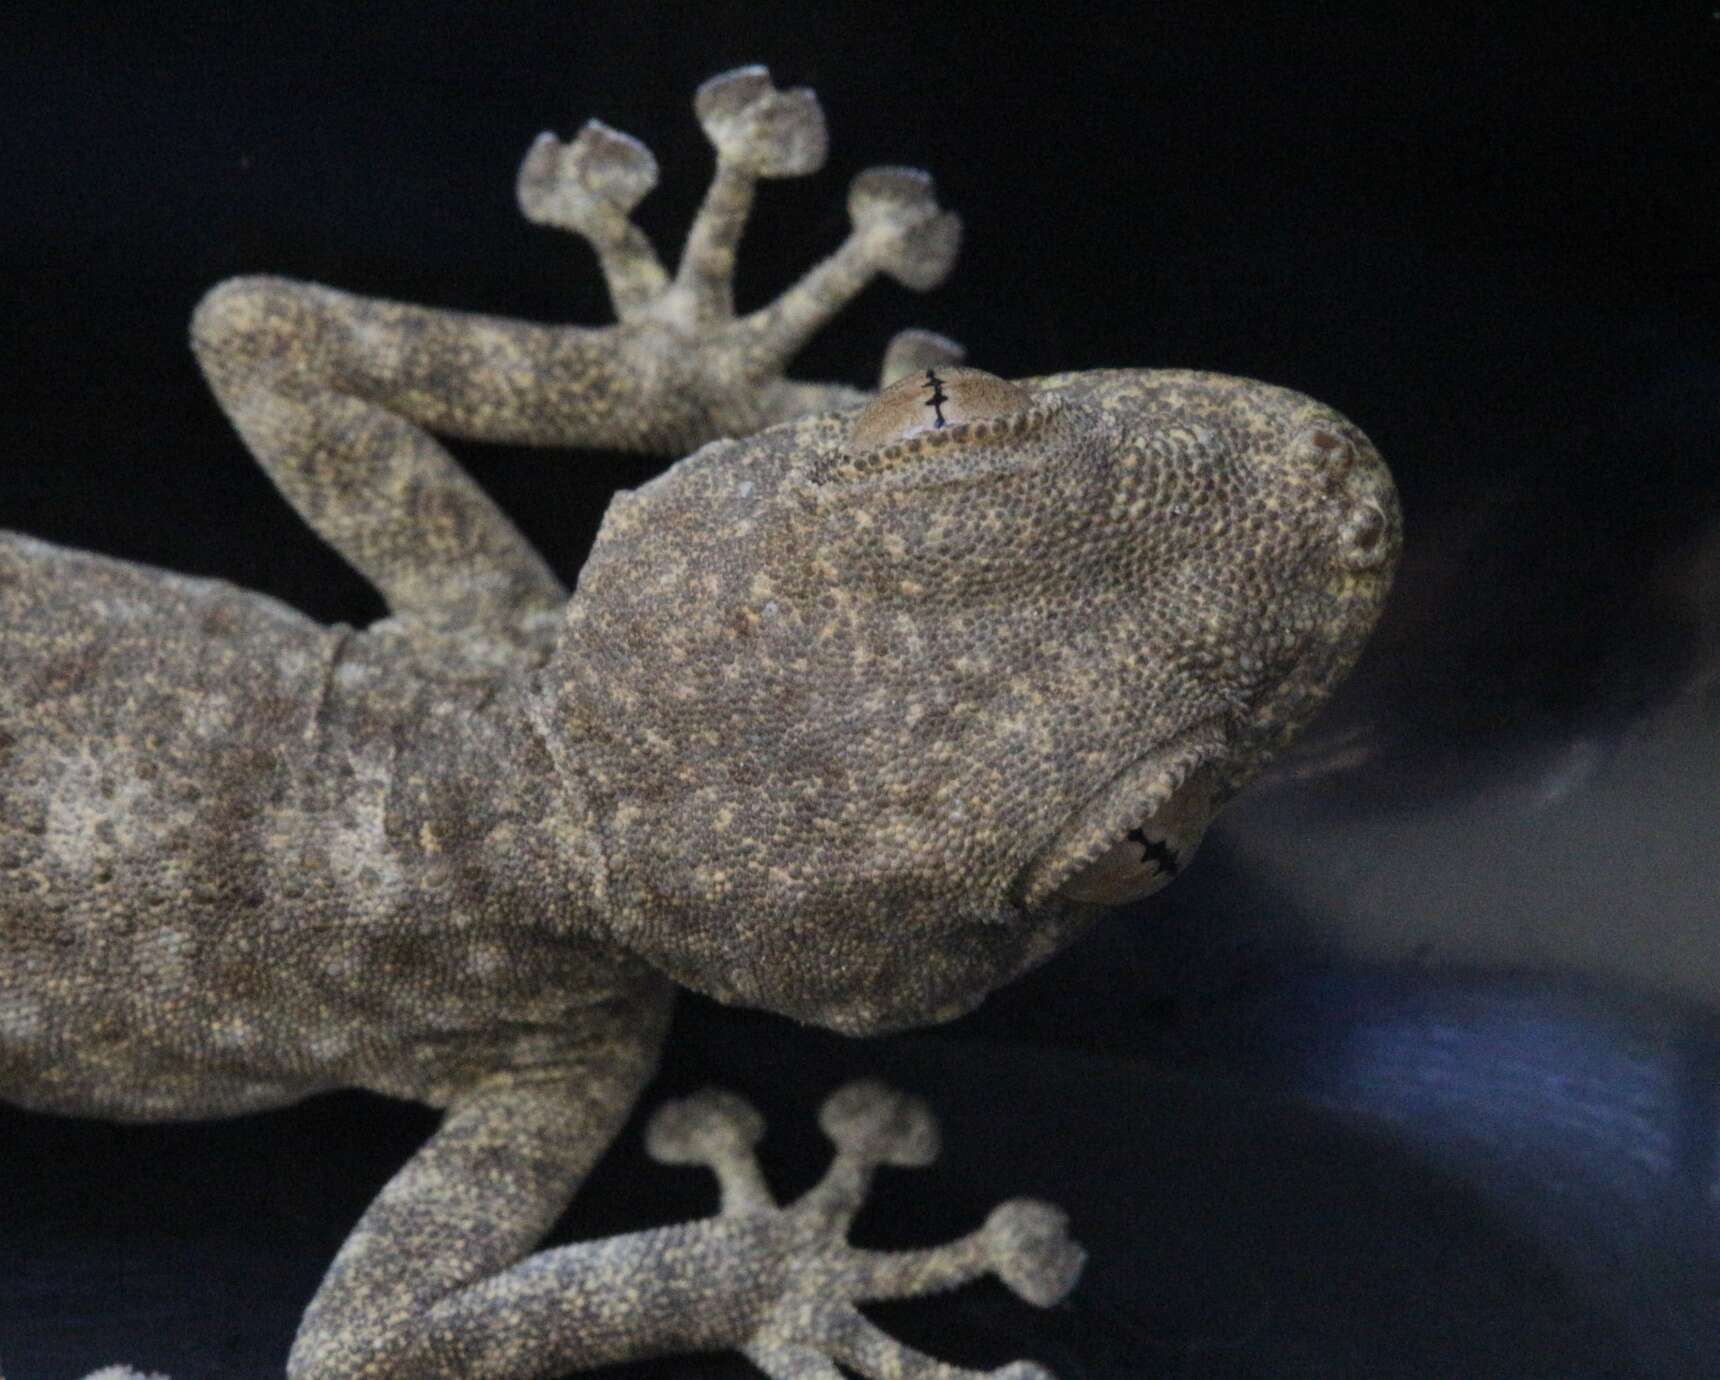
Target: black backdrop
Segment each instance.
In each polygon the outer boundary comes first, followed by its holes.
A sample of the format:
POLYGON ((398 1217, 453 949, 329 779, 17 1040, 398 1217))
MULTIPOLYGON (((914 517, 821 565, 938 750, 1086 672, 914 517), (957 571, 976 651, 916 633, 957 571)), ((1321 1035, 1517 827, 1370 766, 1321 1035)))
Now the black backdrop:
MULTIPOLYGON (((1302 749, 1233 809, 1179 885, 952 1027, 862 1045, 688 1000, 655 1098, 715 1080, 742 1089, 770 1112, 770 1169, 790 1189, 818 1173, 815 1101, 847 1075, 876 1070, 929 1096, 946 1119, 945 1162, 887 1178, 859 1230, 871 1242, 923 1242, 967 1228, 999 1197, 1030 1192, 1067 1205, 1094 1261, 1069 1304, 1038 1314, 993 1285, 877 1312, 897 1334, 973 1367, 1032 1355, 1069 1380, 1114 1377, 1702 1376, 1720 1367, 1720 912, 1713 869, 1720 836, 1720 329, 1716 312, 1720 27, 1710 5, 1507 7, 1152 4, 1126 7, 509 4, 54 5, 24 0, 0 19, 0 526, 267 590, 322 618, 365 622, 377 602, 280 504, 204 394, 184 342, 187 313, 209 283, 262 269, 409 300, 590 323, 606 313, 588 250, 518 219, 512 171, 534 133, 598 116, 648 141, 664 171, 640 218, 669 250, 697 202, 710 159, 687 105, 699 79, 749 60, 821 93, 833 138, 824 175, 765 188, 744 250, 742 305, 765 299, 842 235, 845 177, 878 161, 927 165, 969 229, 957 274, 928 299, 878 286, 806 352, 799 373, 865 381, 892 330, 921 323, 964 340, 974 362, 1007 376, 1113 364, 1211 367, 1291 385, 1338 406, 1367 429, 1398 475, 1410 543, 1392 608, 1360 672, 1302 749)), ((277 1374, 299 1310, 363 1202, 433 1123, 426 1112, 353 1093, 223 1125, 135 1128, 0 1113, 0 1365, 11 1380, 62 1379, 119 1359, 185 1379, 277 1374)), ((655 472, 640 460, 464 447, 461 454, 571 579, 611 491, 655 472)), ((634 1124, 562 1226, 577 1237, 705 1212, 709 1185, 643 1161, 634 1124)), ((743 1376, 733 1357, 668 1361, 627 1375, 743 1376)))

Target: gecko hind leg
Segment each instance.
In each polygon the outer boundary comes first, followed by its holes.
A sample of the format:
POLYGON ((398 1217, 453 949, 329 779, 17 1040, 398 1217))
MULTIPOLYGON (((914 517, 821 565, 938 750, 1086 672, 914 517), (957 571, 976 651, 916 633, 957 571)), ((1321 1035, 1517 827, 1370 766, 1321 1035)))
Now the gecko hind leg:
POLYGON ((767 1187, 754 1152, 764 1126, 757 1112, 732 1094, 710 1091, 660 1108, 647 1131, 647 1151, 662 1163, 703 1165, 715 1172, 721 1191, 720 1219, 759 1218, 764 1237, 791 1242, 792 1267, 776 1300, 762 1315, 741 1350, 773 1380, 828 1380, 839 1375, 837 1363, 877 1380, 1049 1380, 1049 1371, 1022 1360, 988 1373, 953 1367, 895 1341, 858 1312, 857 1303, 922 1295, 947 1290, 991 1272, 1026 1302, 1048 1307, 1064 1298, 1078 1279, 1085 1255, 1069 1237, 1064 1213, 1044 1203, 1019 1198, 998 1206, 980 1229, 955 1241, 922 1250, 880 1252, 852 1248, 845 1237, 879 1165, 915 1167, 930 1163, 938 1151, 937 1126, 922 1102, 869 1081, 847 1085, 825 1101, 819 1123, 837 1149, 824 1178, 792 1205, 779 1206, 767 1187))

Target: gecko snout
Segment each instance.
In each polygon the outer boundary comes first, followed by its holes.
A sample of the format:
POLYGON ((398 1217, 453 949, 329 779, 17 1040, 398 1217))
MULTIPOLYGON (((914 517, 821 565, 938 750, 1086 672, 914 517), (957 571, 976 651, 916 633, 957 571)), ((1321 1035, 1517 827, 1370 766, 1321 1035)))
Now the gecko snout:
POLYGON ((1376 569, 1389 563, 1396 544, 1397 502, 1388 471, 1370 442, 1349 424, 1333 414, 1303 427, 1293 438, 1288 449, 1289 461, 1311 475, 1335 500, 1335 556, 1339 564, 1358 573, 1376 569))

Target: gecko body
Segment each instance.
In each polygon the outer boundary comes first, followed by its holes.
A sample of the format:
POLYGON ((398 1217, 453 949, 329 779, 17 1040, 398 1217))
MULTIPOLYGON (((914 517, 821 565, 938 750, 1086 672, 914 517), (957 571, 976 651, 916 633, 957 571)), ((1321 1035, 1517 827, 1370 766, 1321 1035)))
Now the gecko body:
POLYGON ((672 277, 627 215, 656 177, 643 145, 594 122, 570 142, 540 138, 519 174, 525 213, 594 243, 620 319, 607 329, 545 326, 408 306, 264 276, 219 285, 196 311, 192 342, 219 401, 287 501, 384 594, 390 616, 368 630, 329 628, 249 591, 0 535, 0 1097, 42 1110, 146 1120, 234 1114, 357 1086, 441 1107, 443 1125, 380 1193, 337 1256, 302 1325, 287 1371, 302 1380, 447 1376, 524 1380, 635 1357, 732 1346, 776 1379, 962 1375, 893 1341, 854 1307, 995 1273, 1031 1303, 1055 1303, 1082 1265, 1056 1209, 1017 1199, 962 1241, 918 1252, 863 1252, 844 1239, 876 1166, 928 1161, 936 1129, 919 1101, 868 1083, 840 1090, 820 1114, 837 1152, 826 1179, 794 1204, 774 1201, 752 1156, 760 1119, 738 1098, 709 1092, 660 1110, 647 1137, 653 1155, 714 1170, 723 1210, 697 1223, 534 1251, 651 1076, 677 986, 860 1036, 952 1018, 1186 865, 1211 817, 1319 707, 1356 657, 1385 597, 1401 536, 1391 479, 1362 432, 1333 411, 1284 388, 1194 371, 1103 370, 1010 381, 962 365, 949 341, 912 331, 891 344, 879 393, 787 379, 784 362, 876 272, 929 288, 950 268, 960 229, 919 172, 873 169, 852 184, 850 240, 769 307, 735 316, 733 255, 757 178, 799 175, 823 161, 824 125, 809 91, 777 91, 757 67, 709 81, 694 104, 719 154, 714 182, 672 277), (434 438, 436 434, 692 454, 612 505, 572 596, 434 438))

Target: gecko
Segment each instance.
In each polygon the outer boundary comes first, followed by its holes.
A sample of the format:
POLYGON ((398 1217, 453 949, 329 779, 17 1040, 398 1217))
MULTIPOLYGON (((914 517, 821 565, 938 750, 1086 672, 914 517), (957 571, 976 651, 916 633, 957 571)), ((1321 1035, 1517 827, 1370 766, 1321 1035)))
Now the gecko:
MULTIPOLYGON (((532 144, 516 181, 525 218, 582 236, 595 250, 618 320, 607 327, 547 325, 397 303, 262 275, 217 284, 194 311, 191 344, 222 410, 286 500, 385 599, 387 615, 366 629, 323 625, 261 594, 0 532, 0 1098, 41 1112, 152 1120, 231 1116, 355 1087, 439 1108, 440 1125, 362 1213, 309 1305, 285 1365, 294 1380, 530 1380, 634 1358, 733 1348, 772 1380, 971 1376, 895 1341, 856 1305, 942 1290, 991 1273, 1031 1305, 1054 1305, 1075 1286, 1084 1258, 1061 1211, 1028 1198, 1003 1202, 966 1238, 914 1251, 865 1251, 846 1239, 878 1167, 927 1164, 938 1130, 923 1101, 871 1081, 838 1088, 818 1113, 835 1153, 821 1182, 792 1203, 774 1197, 756 1155, 763 1119, 740 1097, 714 1089, 661 1107, 646 1128, 648 1154, 715 1173, 719 1211, 680 1225, 539 1249, 652 1076, 678 987, 859 1037, 950 1019, 1186 868, 1210 819, 1328 699, 1378 619, 1402 540, 1390 473, 1353 423, 1296 391, 1207 372, 1118 368, 1008 380, 964 364, 957 345, 923 330, 891 341, 877 392, 788 376, 795 352, 877 274, 928 290, 951 270, 962 232, 924 172, 873 168, 851 182, 847 241, 769 305, 736 314, 733 263, 758 181, 816 171, 828 143, 817 98, 750 66, 711 79, 695 96, 716 169, 672 274, 630 216, 658 174, 645 145, 598 122, 532 144), (436 436, 684 456, 611 504, 572 594, 436 436)), ((1025 1359, 987 1374, 1045 1380, 1025 1359)))

